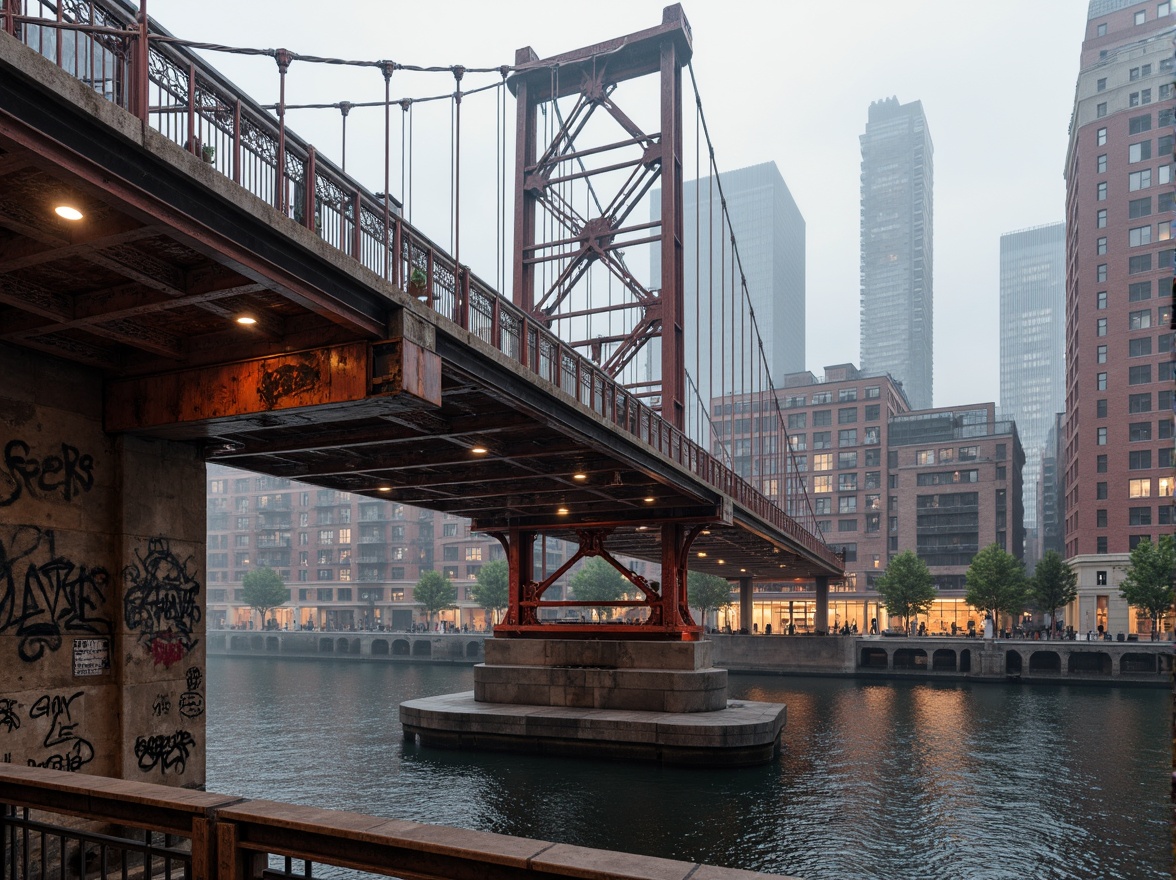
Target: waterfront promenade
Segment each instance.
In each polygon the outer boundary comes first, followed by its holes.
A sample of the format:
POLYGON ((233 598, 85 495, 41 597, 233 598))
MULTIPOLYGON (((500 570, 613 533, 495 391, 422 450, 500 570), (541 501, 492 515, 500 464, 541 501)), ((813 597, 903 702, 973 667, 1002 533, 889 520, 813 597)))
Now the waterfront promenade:
MULTIPOLYGON (((796 674, 870 678, 923 678, 951 680, 1121 684, 1164 687, 1170 683, 1174 643, 1008 639, 985 640, 960 637, 804 636, 756 636, 713 634, 715 665, 736 673, 796 674)), ((208 653, 214 655, 267 656, 378 661, 410 661, 471 664, 483 662, 487 633, 305 632, 228 630, 208 632, 208 653)))

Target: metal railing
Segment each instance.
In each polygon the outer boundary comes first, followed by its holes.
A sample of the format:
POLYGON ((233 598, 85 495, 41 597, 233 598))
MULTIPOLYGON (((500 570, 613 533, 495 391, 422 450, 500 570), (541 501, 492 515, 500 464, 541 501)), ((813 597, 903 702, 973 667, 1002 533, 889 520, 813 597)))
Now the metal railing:
POLYGON ((404 877, 426 880, 460 877, 493 877, 502 880, 545 880, 563 877, 606 876, 619 879, 655 876, 671 880, 703 875, 711 880, 737 880, 768 875, 508 836, 268 801, 252 801, 230 796, 15 765, 0 765, 0 875, 7 880, 45 880, 74 877, 96 880, 258 880, 265 878, 404 877))
MULTIPOLYGON (((121 0, 27 0, 0 0, 0 24, 8 35, 14 36, 111 101, 390 283, 405 289, 438 313, 522 366, 534 375, 701 479, 829 564, 837 565, 834 555, 820 538, 816 518, 803 487, 785 499, 792 515, 680 431, 532 317, 508 301, 399 216, 399 206, 361 186, 287 127, 281 103, 276 116, 246 95, 191 50, 121 0)), ((290 53, 274 50, 283 84, 290 53)))

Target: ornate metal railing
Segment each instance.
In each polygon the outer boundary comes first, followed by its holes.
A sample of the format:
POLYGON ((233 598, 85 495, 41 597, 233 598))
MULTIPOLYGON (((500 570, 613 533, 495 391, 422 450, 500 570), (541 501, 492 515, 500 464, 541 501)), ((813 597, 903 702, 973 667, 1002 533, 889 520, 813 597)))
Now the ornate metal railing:
MULTIPOLYGON (((800 480, 786 479, 782 502, 790 507, 792 515, 661 417, 656 411, 472 273, 399 216, 399 204, 362 186, 287 127, 282 103, 276 116, 246 95, 192 51, 122 0, 0 0, 0 23, 3 29, 212 167, 389 282, 407 290, 432 309, 693 474, 834 567, 840 563, 820 538, 816 517, 800 480)), ((281 49, 272 51, 283 81, 291 56, 281 49)))

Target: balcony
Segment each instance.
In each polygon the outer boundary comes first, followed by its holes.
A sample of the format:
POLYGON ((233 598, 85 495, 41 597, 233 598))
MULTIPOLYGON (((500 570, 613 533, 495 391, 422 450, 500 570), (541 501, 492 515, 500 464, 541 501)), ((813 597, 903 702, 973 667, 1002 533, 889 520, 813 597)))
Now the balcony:
POLYGON ((678 880, 693 876, 716 880, 748 880, 766 875, 462 829, 270 801, 259 801, 159 785, 6 764, 0 766, 3 807, 0 813, 0 860, 6 880, 38 880, 45 877, 83 877, 94 880, 140 877, 189 878, 193 880, 283 880, 363 874, 431 880, 459 877, 493 877, 502 880, 542 880, 560 877, 659 878, 678 880))

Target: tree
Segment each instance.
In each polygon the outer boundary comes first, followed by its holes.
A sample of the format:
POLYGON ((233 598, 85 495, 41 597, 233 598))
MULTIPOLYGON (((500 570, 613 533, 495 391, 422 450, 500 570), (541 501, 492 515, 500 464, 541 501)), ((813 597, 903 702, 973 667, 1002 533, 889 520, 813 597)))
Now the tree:
POLYGON ((1152 620, 1152 639, 1157 639, 1159 619, 1168 612, 1174 601, 1173 577, 1176 566, 1176 553, 1172 535, 1165 534, 1154 544, 1145 538, 1130 553, 1130 560, 1126 574, 1119 588, 1120 595, 1129 605, 1145 611, 1152 620))
POLYGON ((1056 625, 1056 609, 1069 605, 1077 599, 1077 575, 1056 551, 1050 550, 1037 563, 1034 575, 1030 583, 1030 597, 1034 606, 1041 611, 1050 613, 1051 631, 1056 625))
POLYGON ((702 623, 705 628, 708 613, 712 610, 718 611, 731 605, 731 584, 727 579, 706 573, 689 571, 687 578, 687 595, 689 604, 699 609, 702 623))
POLYGON ((495 560, 483 566, 477 574, 475 584, 470 587, 470 596, 481 607, 491 612, 492 622, 497 623, 497 613, 509 605, 509 567, 506 560, 495 560))
POLYGON ((966 575, 966 588, 965 603, 992 615, 994 627, 998 626, 1001 614, 1007 614, 1014 618, 1020 614, 1027 602, 1027 583, 1022 562, 993 543, 979 551, 973 558, 966 575))
POLYGON ((890 562, 884 574, 876 583, 876 588, 888 613, 903 618, 909 633, 911 617, 927 613, 935 601, 937 594, 932 577, 924 561, 913 552, 908 550, 897 555, 890 562))
MULTIPOLYGON (((601 557, 592 557, 587 560, 571 578, 569 584, 576 600, 606 603, 617 601, 623 596, 630 584, 611 564, 601 557)), ((603 605, 593 609, 598 615, 607 619, 612 616, 614 609, 603 605)))
POLYGON ((276 571, 267 567, 247 571, 242 580, 242 600, 250 607, 258 612, 261 620, 261 629, 265 628, 267 612, 290 601, 290 592, 276 571))
POLYGON ((433 615, 439 611, 455 607, 457 596, 457 590, 447 577, 440 573, 432 570, 422 572, 413 593, 414 600, 421 603, 424 607, 428 616, 428 622, 432 623, 433 615))

